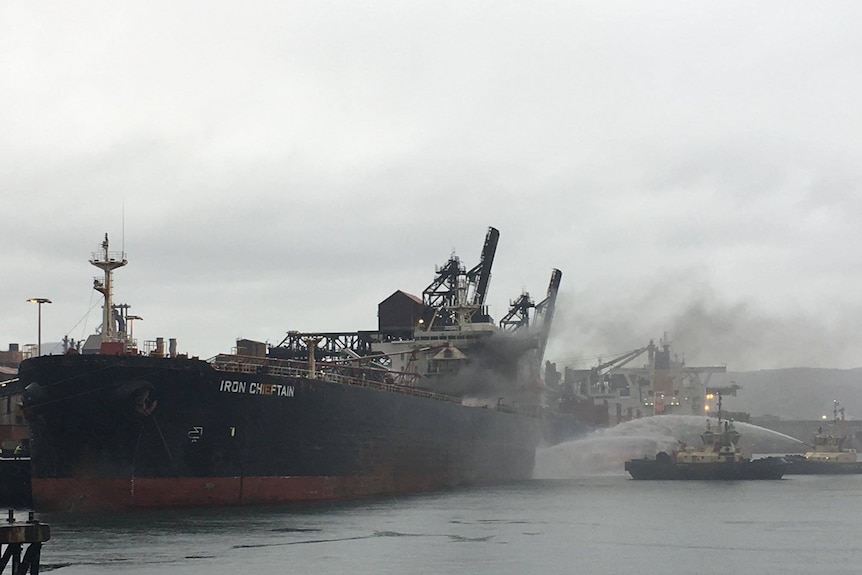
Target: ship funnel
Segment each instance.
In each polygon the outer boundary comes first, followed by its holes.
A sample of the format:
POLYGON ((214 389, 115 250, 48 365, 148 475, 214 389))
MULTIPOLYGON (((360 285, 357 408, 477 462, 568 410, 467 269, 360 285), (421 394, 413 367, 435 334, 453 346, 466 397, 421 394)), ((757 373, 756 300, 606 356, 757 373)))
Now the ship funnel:
POLYGON ((156 340, 156 344, 155 355, 156 355, 160 357, 164 356, 164 338, 162 337, 157 337, 156 340))
POLYGON ((169 356, 173 358, 177 356, 177 339, 175 338, 169 338, 169 356))

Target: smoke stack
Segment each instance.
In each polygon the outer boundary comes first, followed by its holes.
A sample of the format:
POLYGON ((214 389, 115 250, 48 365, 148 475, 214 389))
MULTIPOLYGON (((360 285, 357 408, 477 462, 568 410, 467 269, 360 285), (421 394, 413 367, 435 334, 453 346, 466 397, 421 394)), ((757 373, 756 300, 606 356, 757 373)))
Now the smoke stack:
POLYGON ((162 337, 157 337, 156 340, 156 347, 155 354, 158 356, 164 356, 164 338, 162 337))
POLYGON ((169 353, 170 357, 176 357, 177 355, 177 342, 176 338, 170 338, 169 341, 169 353))

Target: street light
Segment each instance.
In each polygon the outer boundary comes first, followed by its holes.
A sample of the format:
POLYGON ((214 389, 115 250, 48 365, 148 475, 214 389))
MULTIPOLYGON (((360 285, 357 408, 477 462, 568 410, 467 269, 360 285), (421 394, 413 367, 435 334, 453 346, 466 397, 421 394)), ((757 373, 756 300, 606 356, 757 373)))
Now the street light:
POLYGON ((41 356, 41 306, 46 303, 49 304, 53 302, 47 298, 31 298, 26 301, 32 303, 36 303, 38 306, 38 329, 37 352, 38 356, 41 356))

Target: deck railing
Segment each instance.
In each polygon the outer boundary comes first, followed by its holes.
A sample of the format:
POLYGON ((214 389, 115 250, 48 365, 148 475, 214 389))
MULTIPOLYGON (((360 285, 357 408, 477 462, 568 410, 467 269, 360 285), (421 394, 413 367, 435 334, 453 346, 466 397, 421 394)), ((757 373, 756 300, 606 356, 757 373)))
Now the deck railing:
POLYGON ((340 364, 318 363, 312 375, 306 362, 265 358, 221 354, 209 360, 210 365, 216 370, 251 374, 268 374, 278 377, 311 379, 410 395, 456 403, 463 403, 460 398, 432 392, 388 381, 394 374, 381 369, 347 366, 340 364))

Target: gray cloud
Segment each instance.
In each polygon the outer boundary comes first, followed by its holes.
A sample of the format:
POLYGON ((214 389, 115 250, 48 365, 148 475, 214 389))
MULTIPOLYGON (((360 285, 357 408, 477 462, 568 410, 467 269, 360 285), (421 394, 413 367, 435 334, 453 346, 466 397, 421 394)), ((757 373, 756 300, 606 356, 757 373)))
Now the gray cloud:
POLYGON ((398 288, 418 294, 454 248, 466 262, 476 261, 487 225, 502 230, 489 299, 496 318, 524 288, 541 300, 552 266, 564 270, 561 325, 550 352, 598 355, 627 349, 669 330, 688 357, 750 367, 809 364, 853 367, 860 283, 859 172, 862 74, 857 64, 862 7, 854 3, 642 3, 520 4, 379 2, 374 4, 268 2, 257 0, 240 7, 199 2, 96 3, 73 7, 57 2, 5 6, 0 21, 0 155, 0 192, 4 229, 1 339, 25 343, 35 340, 35 310, 23 300, 42 294, 55 300, 44 316, 45 333, 66 334, 92 305, 90 255, 106 232, 129 252, 130 266, 117 274, 117 297, 145 318, 135 335, 179 337, 182 349, 205 356, 226 350, 237 336, 278 341, 286 330, 374 329, 377 303, 398 288))

